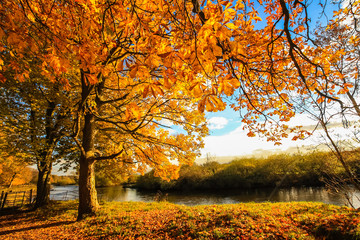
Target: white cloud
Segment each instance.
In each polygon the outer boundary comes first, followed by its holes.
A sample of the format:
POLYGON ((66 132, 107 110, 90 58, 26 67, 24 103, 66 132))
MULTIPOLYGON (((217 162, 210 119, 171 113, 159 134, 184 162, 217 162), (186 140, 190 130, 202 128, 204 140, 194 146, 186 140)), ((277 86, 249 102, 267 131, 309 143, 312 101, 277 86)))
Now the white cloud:
POLYGON ((291 118, 289 122, 285 123, 286 124, 292 127, 297 126, 304 126, 302 127, 308 126, 312 126, 317 124, 317 121, 311 118, 309 115, 305 114, 294 114, 296 115, 292 118, 291 118))
POLYGON ((209 125, 209 129, 221 129, 225 127, 228 123, 228 120, 226 118, 222 117, 213 117, 208 120, 209 125))
POLYGON ((172 121, 171 121, 167 119, 162 119, 158 122, 162 125, 167 126, 169 127, 173 125, 172 121))
POLYGON ((205 157, 207 153, 218 156, 237 156, 244 155, 253 154, 253 152, 260 149, 265 150, 281 150, 285 151, 291 147, 302 146, 307 146, 317 144, 319 134, 315 137, 310 137, 304 140, 293 141, 290 139, 282 139, 282 145, 278 146, 274 146, 274 142, 270 142, 266 141, 266 139, 258 137, 247 137, 247 131, 243 130, 241 126, 233 131, 227 134, 220 136, 209 136, 204 139, 205 147, 201 151, 203 157, 205 157))
MULTIPOLYGON (((278 150, 285 151, 293 147, 317 146, 329 141, 324 137, 324 133, 321 128, 315 131, 313 135, 303 140, 292 141, 291 138, 282 140, 280 146, 275 146, 273 142, 266 141, 266 139, 258 137, 248 137, 246 131, 240 126, 229 133, 221 136, 209 136, 204 139, 205 147, 201 151, 202 157, 206 157, 206 154, 209 154, 221 157, 222 156, 237 156, 253 154, 257 151, 262 150, 278 150)), ((334 127, 329 130, 331 135, 335 141, 350 139, 353 135, 354 129, 350 128, 346 129, 342 127, 334 127)))

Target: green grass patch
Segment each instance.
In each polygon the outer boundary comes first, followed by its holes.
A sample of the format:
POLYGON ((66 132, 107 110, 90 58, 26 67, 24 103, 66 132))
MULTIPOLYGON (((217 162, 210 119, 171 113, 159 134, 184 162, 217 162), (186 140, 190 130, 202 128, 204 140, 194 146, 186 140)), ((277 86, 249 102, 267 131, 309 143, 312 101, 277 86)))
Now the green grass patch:
POLYGON ((77 201, 68 201, 66 202, 53 202, 47 207, 31 212, 16 213, 0 217, 0 235, 2 239, 237 239, 360 239, 360 212, 346 207, 341 207, 319 203, 302 202, 298 203, 248 203, 221 205, 207 205, 191 207, 163 202, 159 203, 129 202, 104 202, 96 215, 76 223, 77 207, 77 201))

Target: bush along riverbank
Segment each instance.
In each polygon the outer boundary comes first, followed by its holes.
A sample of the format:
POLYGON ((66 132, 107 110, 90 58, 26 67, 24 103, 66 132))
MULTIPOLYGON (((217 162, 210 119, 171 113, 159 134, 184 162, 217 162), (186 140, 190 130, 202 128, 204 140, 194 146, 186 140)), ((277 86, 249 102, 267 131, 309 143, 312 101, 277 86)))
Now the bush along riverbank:
POLYGON ((140 202, 109 202, 103 203, 97 215, 89 217, 76 223, 77 207, 77 202, 73 201, 65 202, 53 202, 47 207, 31 212, 26 212, 3 216, 0 215, 0 233, 1 239, 360 239, 360 212, 353 209, 318 203, 303 202, 297 203, 252 203, 224 205, 207 205, 190 207, 163 202, 146 203, 140 202))
MULTIPOLYGON (((281 187, 304 186, 320 186, 324 185, 326 181, 336 176, 342 179, 346 179, 344 171, 332 154, 327 152, 315 152, 315 153, 300 155, 273 155, 266 158, 240 158, 226 164, 220 164, 216 162, 209 162, 202 165, 183 166, 180 171, 180 177, 176 180, 168 182, 154 176, 154 172, 152 171, 142 176, 139 176, 135 184, 136 188, 151 190, 200 190, 223 189, 230 189, 232 188, 243 189, 281 186, 281 187)), ((349 153, 347 161, 353 172, 360 176, 360 163, 354 154, 349 153)))

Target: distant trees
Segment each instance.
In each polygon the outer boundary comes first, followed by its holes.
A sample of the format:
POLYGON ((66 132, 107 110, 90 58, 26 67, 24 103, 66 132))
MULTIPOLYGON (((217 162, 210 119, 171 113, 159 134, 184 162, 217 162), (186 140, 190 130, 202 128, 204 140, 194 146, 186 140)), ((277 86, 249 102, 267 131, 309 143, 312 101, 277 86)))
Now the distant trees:
MULTIPOLYGON (((147 173, 143 176, 139 176, 136 183, 137 187, 150 190, 183 190, 246 189, 265 187, 319 186, 323 186, 337 176, 342 177, 346 176, 344 169, 337 161, 336 157, 328 152, 311 152, 307 153, 290 155, 284 154, 273 155, 262 158, 235 158, 232 162, 224 164, 220 164, 216 162, 211 162, 201 165, 183 166, 180 171, 180 175, 178 179, 168 182, 154 176, 152 172, 147 173)), ((356 164, 357 159, 349 159, 349 164, 356 164)))
POLYGON ((0 123, 0 185, 2 185, 10 188, 14 185, 24 184, 25 183, 29 183, 33 176, 32 171, 26 166, 29 164, 28 160, 26 156, 17 143, 9 140, 11 139, 11 135, 7 135, 7 131, 4 131, 4 127, 2 123, 0 123))
POLYGON ((36 174, 36 170, 29 167, 25 165, 20 161, 16 159, 13 159, 13 157, 4 157, 2 154, 3 159, 0 162, 0 186, 5 186, 3 187, 11 188, 12 186, 26 184, 30 183, 34 178, 36 174))
POLYGON ((77 178, 76 176, 68 175, 63 176, 55 175, 51 175, 51 183, 54 185, 62 186, 67 185, 76 185, 77 183, 77 178))

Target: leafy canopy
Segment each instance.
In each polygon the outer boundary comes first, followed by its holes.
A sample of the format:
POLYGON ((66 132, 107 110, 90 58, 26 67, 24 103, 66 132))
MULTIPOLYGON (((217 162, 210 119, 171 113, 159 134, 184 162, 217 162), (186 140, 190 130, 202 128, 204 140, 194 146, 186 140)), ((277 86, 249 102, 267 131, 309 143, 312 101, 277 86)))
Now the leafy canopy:
MULTIPOLYGON (((310 63, 307 54, 316 54, 306 42, 308 17, 305 3, 287 0, 241 1, 127 0, 123 1, 77 0, 73 1, 33 0, 4 0, 0 5, 0 51, 9 53, 11 57, 9 64, 3 66, 1 71, 12 70, 19 81, 25 81, 31 74, 31 59, 24 57, 26 53, 42 61, 41 74, 51 81, 61 83, 63 91, 69 91, 81 85, 79 79, 85 79, 86 91, 81 92, 84 97, 79 103, 97 116, 98 130, 104 133, 99 141, 99 148, 124 159, 139 159, 138 168, 143 169, 142 165, 158 166, 159 174, 167 175, 162 169, 170 169, 172 157, 182 163, 192 162, 207 132, 203 111, 222 111, 227 105, 223 99, 232 95, 234 100, 230 107, 244 111, 242 120, 252 137, 259 132, 278 145, 280 139, 288 136, 289 132, 295 132, 294 139, 304 137, 305 132, 298 127, 290 128, 286 124, 296 112, 295 106, 289 101, 294 95, 300 95, 308 91, 320 93, 327 86, 311 77, 317 66, 310 63), (163 119, 182 126, 187 134, 172 135, 160 124, 163 119), (268 16, 262 20, 256 10, 260 5, 268 16), (267 22, 262 28, 254 28, 257 21, 267 22), (109 148, 108 140, 114 144, 109 148)), ((0 80, 5 81, 4 75, 0 71, 0 80)))

